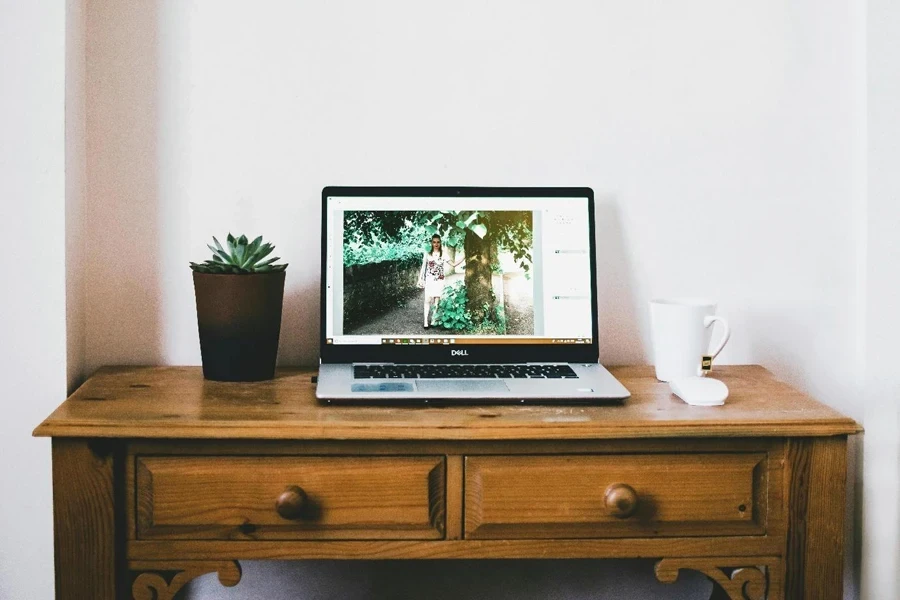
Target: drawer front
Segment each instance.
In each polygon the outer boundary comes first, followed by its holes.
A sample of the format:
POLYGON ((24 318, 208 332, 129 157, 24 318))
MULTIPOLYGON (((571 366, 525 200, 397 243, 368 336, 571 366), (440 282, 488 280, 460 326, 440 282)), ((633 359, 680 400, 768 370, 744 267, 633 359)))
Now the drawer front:
POLYGON ((137 456, 136 461, 136 522, 138 539, 225 539, 232 540, 373 539, 441 539, 444 532, 444 458, 435 456, 405 457, 171 456, 137 456))
POLYGON ((465 467, 465 534, 467 538, 493 539, 582 538, 737 535, 759 535, 765 533, 766 505, 766 454, 711 454, 698 454, 523 456, 489 456, 467 457, 465 467))

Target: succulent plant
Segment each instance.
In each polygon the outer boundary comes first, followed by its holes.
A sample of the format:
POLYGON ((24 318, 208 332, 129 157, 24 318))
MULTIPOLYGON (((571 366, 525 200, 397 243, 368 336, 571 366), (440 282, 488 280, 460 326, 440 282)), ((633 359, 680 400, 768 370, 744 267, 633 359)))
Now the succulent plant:
POLYGON ((212 259, 207 260, 201 264, 190 262, 191 269, 196 272, 211 274, 242 274, 265 273, 284 271, 288 264, 274 264, 280 257, 263 260, 275 249, 271 243, 263 243, 262 235, 250 242, 244 234, 236 239, 230 232, 226 239, 227 250, 213 235, 214 246, 206 245, 213 253, 212 259))

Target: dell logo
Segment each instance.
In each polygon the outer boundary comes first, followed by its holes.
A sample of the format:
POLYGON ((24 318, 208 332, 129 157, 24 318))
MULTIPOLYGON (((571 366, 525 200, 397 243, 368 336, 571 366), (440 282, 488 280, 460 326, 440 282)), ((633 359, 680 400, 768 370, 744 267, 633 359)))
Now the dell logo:
POLYGON ((451 356, 468 356, 468 354, 467 350, 451 350, 451 356))

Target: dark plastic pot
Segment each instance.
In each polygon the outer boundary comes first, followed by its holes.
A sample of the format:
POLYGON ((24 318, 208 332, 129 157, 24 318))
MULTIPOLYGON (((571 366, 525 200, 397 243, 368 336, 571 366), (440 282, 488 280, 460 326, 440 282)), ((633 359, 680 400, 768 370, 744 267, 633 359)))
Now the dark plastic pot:
POLYGON ((209 274, 193 272, 203 370, 205 379, 220 381, 260 381, 274 378, 282 313, 285 271, 261 274, 209 274))

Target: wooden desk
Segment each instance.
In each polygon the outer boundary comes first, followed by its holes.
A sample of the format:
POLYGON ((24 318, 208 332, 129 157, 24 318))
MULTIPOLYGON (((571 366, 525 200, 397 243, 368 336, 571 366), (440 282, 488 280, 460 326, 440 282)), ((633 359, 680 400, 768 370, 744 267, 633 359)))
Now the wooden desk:
POLYGON ((558 407, 352 408, 317 405, 309 370, 282 369, 274 381, 252 384, 204 382, 199 368, 105 368, 89 380, 34 431, 36 436, 52 436, 57 599, 169 599, 192 577, 215 571, 225 586, 240 581, 240 559, 597 558, 657 557, 656 578, 672 583, 682 568, 700 571, 717 583, 714 598, 841 598, 842 583, 847 436, 861 431, 855 422, 783 384, 758 365, 716 368, 715 373, 732 391, 725 407, 698 408, 685 405, 656 380, 649 366, 612 369, 633 395, 625 407, 558 407))

